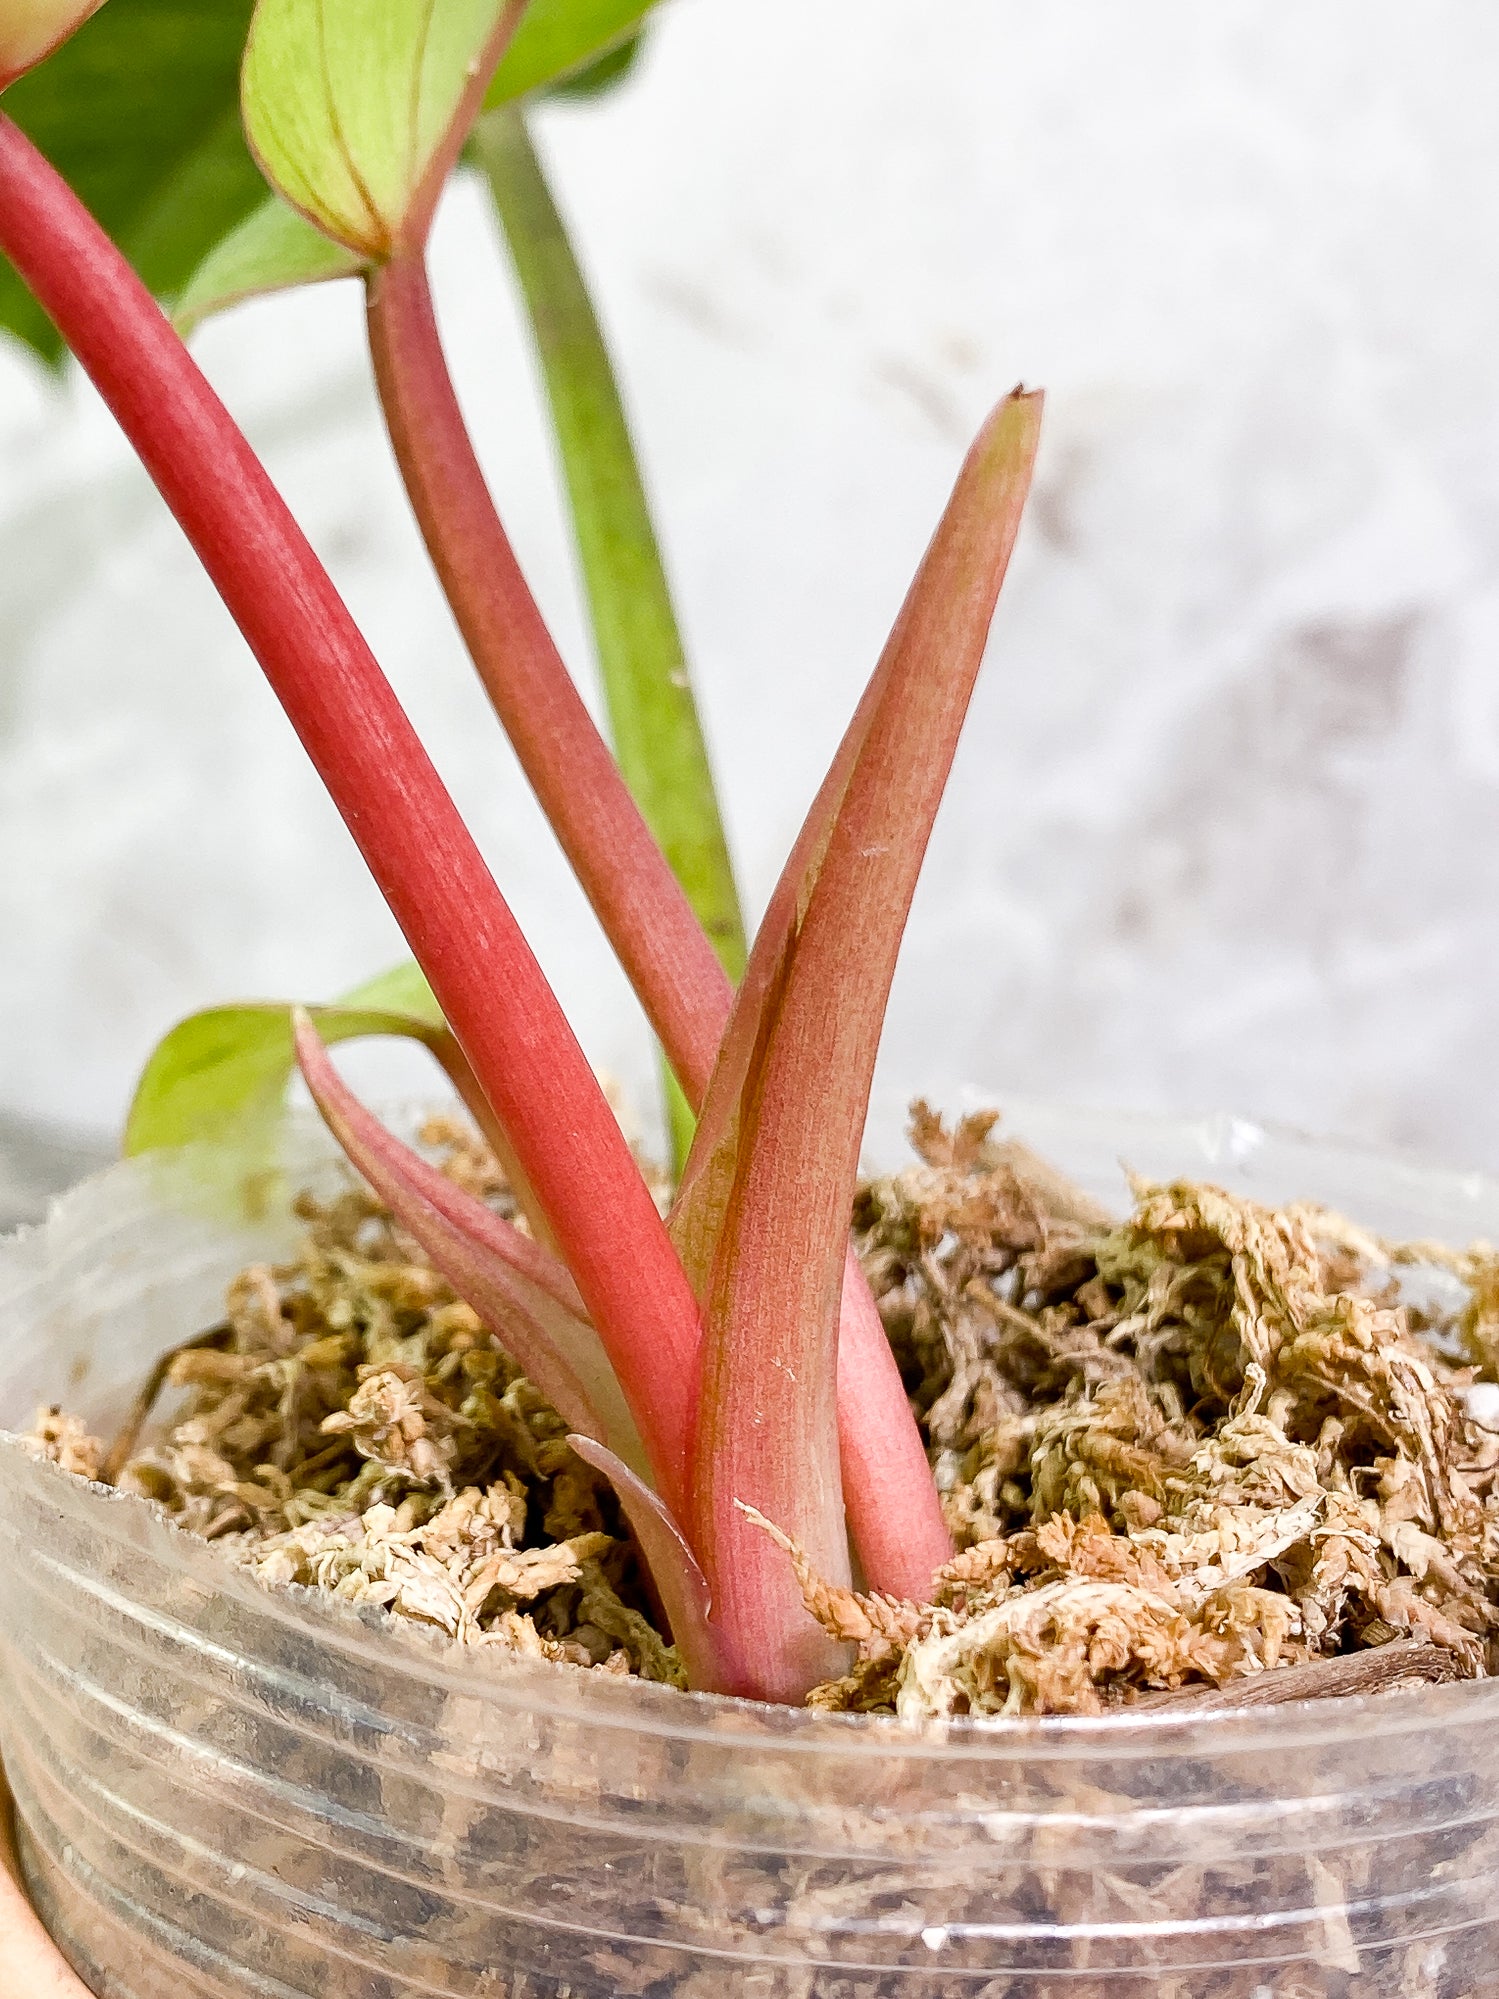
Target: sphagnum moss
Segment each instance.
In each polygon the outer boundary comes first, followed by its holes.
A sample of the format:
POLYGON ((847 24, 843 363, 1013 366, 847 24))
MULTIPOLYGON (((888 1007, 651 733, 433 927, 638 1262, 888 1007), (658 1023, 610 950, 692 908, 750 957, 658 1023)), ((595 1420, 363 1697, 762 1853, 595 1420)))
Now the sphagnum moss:
POLYGON ((1205 1185, 1135 1183, 1132 1216, 1115 1225, 1018 1150, 992 1141, 993 1116, 966 1119, 951 1132, 919 1106, 913 1131, 923 1164, 862 1189, 855 1221, 865 1266, 915 1397, 959 1557, 937 1576, 932 1602, 856 1634, 847 1596, 807 1583, 808 1607, 860 1643, 855 1671, 812 1695, 813 1704, 904 1713, 1092 1712, 1154 1692, 1218 1686, 1416 1636, 1432 1647, 1429 1673, 1476 1676, 1493 1669, 1499 1553, 1499 1435, 1479 1422, 1471 1390, 1483 1360, 1495 1265, 1491 1253, 1383 1244, 1317 1208, 1270 1209, 1205 1185), (1407 1305, 1394 1276, 1400 1264, 1444 1266, 1464 1283, 1446 1311, 1407 1305))
MULTIPOLYGON (((159 1505, 180 1527, 208 1538, 269 1584, 309 1584, 446 1632, 452 1639, 681 1684, 678 1658, 650 1621, 638 1562, 610 1488, 568 1450, 564 1424, 374 1198, 355 1186, 331 1203, 298 1202, 307 1233, 292 1264, 247 1268, 230 1285, 221 1339, 179 1349, 164 1371, 166 1385, 186 1392, 186 1403, 158 1438, 127 1455, 115 1483, 159 1505)), ((454 1180, 511 1214, 515 1204, 487 1152, 457 1126, 435 1120, 426 1131, 454 1180)), ((33 1431, 36 1447, 82 1476, 96 1475, 109 1454, 67 1415, 45 1411, 33 1431)))
MULTIPOLYGON (((1268 1208, 1198 1183, 1134 1184, 1134 1212, 1121 1224, 1019 1145, 994 1139, 992 1113, 947 1125, 919 1104, 912 1125, 921 1164, 862 1186, 853 1220, 860 1255, 912 1396, 957 1552, 921 1604, 827 1585, 774 1524, 814 1617, 858 1654, 849 1674, 813 1691, 814 1706, 920 1717, 966 1713, 1094 1713, 1129 1702, 1349 1689, 1490 1672, 1499 1664, 1499 1436, 1479 1420, 1492 1361, 1499 1261, 1488 1249, 1384 1243, 1315 1207, 1268 1208), (1445 1272, 1445 1302, 1402 1296, 1401 1271, 1445 1272)), ((440 1629, 453 1639, 681 1684, 611 1490, 568 1450, 563 1423, 371 1195, 353 1188, 331 1204, 301 1203, 307 1234, 294 1264, 245 1270, 230 1288, 225 1326, 174 1355, 163 1374, 188 1400, 154 1442, 112 1454, 58 1409, 38 1418, 33 1446, 85 1478, 120 1459, 117 1480, 271 1584, 307 1583, 440 1629)), ((450 1176, 509 1215, 515 1204, 487 1152, 455 1125, 429 1127, 450 1176)))

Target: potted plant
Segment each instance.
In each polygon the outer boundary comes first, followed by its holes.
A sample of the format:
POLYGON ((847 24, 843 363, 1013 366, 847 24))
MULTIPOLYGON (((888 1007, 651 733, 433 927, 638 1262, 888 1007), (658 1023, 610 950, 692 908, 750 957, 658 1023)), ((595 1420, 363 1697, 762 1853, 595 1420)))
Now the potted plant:
MULTIPOLYGON (((258 0, 243 64, 245 132, 274 193, 211 252, 176 303, 182 325, 252 292, 339 276, 363 280, 380 398, 417 519, 486 689, 665 1051, 678 1155, 665 1215, 485 864, 352 620, 257 460, 140 279, 19 125, 0 117, 0 245, 99 389, 204 562, 342 813, 420 966, 326 1009, 234 1009, 184 1024, 152 1060, 131 1118, 134 1161, 59 1211, 50 1240, 20 1248, 8 1304, 23 1381, 142 1374, 241 1265, 252 1296, 175 1360, 177 1380, 217 1386, 176 1442, 213 1457, 196 1536, 141 1502, 197 1489, 176 1461, 121 1491, 135 1431, 109 1461, 61 1415, 0 1464, 16 1589, 6 1633, 28 1881, 91 1983, 138 1999, 179 1977, 201 1993, 823 1992, 1102 1990, 1460 1992, 1483 1990, 1482 1926, 1492 1920, 1488 1445, 1470 1371, 1419 1339, 1429 1325, 1481 1352, 1490 1266, 1481 1252, 1447 1256, 1466 1303, 1398 1300, 1393 1272, 1436 1255, 1301 1209, 1248 1204, 1180 1180, 1203 1135, 1171 1132, 1177 1163, 1126 1224, 978 1120, 918 1120, 927 1178, 859 1189, 859 1146, 898 943, 1018 529, 1037 447, 1040 397, 1017 389, 986 422, 747 954, 671 614, 601 347, 522 125, 495 100, 592 57, 643 11, 484 1, 258 0), (470 144, 492 176, 541 339, 621 748, 599 738, 526 589, 465 433, 426 288, 425 239, 445 179, 470 144), (282 1163, 316 1238, 296 1268, 276 1190, 241 1229, 200 1213, 212 1150, 157 1158, 153 1140, 277 1101, 293 1055, 324 1122, 370 1192, 340 1207, 327 1148, 294 1131, 282 1163), (388 1031, 429 1047, 489 1143, 501 1201, 370 1114, 338 1076, 328 1042, 388 1031), (1355 1697, 1270 1716, 1151 1701, 1337 1663, 1292 1687, 1355 1697), (970 1300, 997 1334, 922 1390, 934 1301, 970 1300), (527 1542, 539 1490, 512 1468, 482 1484, 517 1421, 522 1464, 576 1531, 527 1542), (376 1472, 336 1532, 315 1500, 351 1450, 376 1472), (212 1543, 254 1520, 267 1492, 286 1532, 236 1568, 212 1543), (522 1611, 539 1572, 580 1595, 561 1634, 522 1611), (477 1660, 382 1616, 424 1602, 419 1623, 486 1641, 477 1660), (252 1372, 297 1445, 280 1463, 245 1388, 252 1372), (627 1540, 634 1569, 589 1578, 627 1540)), ((1364 1190, 1402 1211, 1400 1175, 1289 1144, 1278 1158, 1326 1202, 1364 1190)), ((10 19, 4 73, 25 71, 87 11, 74 2, 10 19)), ((1087 1182, 1116 1137, 1063 1123, 1053 1149, 1087 1182)), ((47 1973, 19 1916, 8 1944, 25 1999, 47 1973)))

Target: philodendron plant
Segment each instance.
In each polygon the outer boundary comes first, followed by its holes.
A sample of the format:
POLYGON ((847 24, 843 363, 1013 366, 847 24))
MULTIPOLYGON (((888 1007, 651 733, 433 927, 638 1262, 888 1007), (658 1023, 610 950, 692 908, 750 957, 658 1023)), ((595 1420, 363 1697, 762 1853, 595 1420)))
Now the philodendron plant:
MULTIPOLYGON (((0 245, 118 419, 222 595, 350 829, 421 970, 379 980, 335 1009, 230 1009, 186 1023, 153 1060, 131 1121, 137 1147, 198 1130, 183 1076, 210 1076, 206 1101, 244 1106, 277 1096, 292 1052, 325 1120, 372 1187, 565 1418, 577 1452, 615 1484, 694 1686, 789 1702, 841 1669, 839 1647, 809 1615, 777 1530, 833 1585, 859 1567, 868 1589, 920 1601, 951 1548, 920 1436, 848 1236, 862 1126, 899 943, 1014 541, 1036 451, 1040 398, 1017 390, 985 422, 747 955, 681 650, 598 332, 514 99, 619 47, 645 8, 494 0, 258 0, 243 61, 243 131, 272 193, 214 249, 175 301, 179 328, 255 292, 337 276, 362 280, 380 400, 419 525, 486 690, 663 1048, 674 1081, 680 1174, 665 1218, 497 884, 347 610, 262 467, 141 278, 20 125, 0 115, 0 245), (619 757, 598 734, 527 587, 484 482, 443 358, 427 283, 425 245, 442 187, 465 154, 488 172, 534 317, 573 505, 619 757), (384 1129, 339 1080, 328 1043, 383 1031, 414 1034, 431 1048, 502 1159, 530 1228, 507 1223, 384 1129)), ((0 0, 0 77, 18 77, 95 10, 74 0, 0 0)))

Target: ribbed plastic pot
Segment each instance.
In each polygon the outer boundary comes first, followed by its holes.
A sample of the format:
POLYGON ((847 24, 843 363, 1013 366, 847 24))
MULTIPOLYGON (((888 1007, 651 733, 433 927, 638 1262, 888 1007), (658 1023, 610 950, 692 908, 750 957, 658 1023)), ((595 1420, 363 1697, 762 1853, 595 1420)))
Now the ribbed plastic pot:
MULTIPOLYGON (((496 1656, 465 1656, 306 1593, 266 1591, 139 1502, 70 1480, 0 1438, 0 1738, 18 1809, 21 1858, 37 1906, 86 1983, 106 1999, 724 1999, 1010 1999, 1230 1995, 1253 1999, 1455 1999, 1499 1990, 1499 1681, 1228 1714, 949 1724, 928 1729, 751 1706, 496 1656)), ((115 1169, 68 1198, 48 1228, 6 1248, 0 1288, 0 1422, 22 1426, 38 1402, 60 1398, 107 1426, 159 1350, 214 1320, 224 1280, 249 1258, 282 1254, 291 1238, 284 1189, 337 1172, 323 1143, 303 1130, 258 1222, 231 1228, 205 1211, 206 1162, 115 1169)), ((1462 1239, 1499 1232, 1499 1185, 1224 1120, 1190 1124, 1020 1109, 1010 1124, 1105 1198, 1120 1196, 1119 1159, 1148 1173, 1196 1173, 1272 1198, 1318 1197, 1382 1230, 1462 1239)))

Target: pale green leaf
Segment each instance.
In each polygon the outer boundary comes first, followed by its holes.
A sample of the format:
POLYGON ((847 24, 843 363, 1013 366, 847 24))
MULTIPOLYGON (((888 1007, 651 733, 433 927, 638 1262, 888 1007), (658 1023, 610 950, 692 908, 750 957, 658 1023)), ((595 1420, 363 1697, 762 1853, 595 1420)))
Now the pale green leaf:
POLYGON ((272 196, 210 252, 178 299, 172 318, 184 338, 208 317, 250 297, 359 274, 367 267, 367 260, 323 234, 294 209, 272 196))
POLYGON ((413 960, 406 960, 361 983, 344 994, 338 1004, 345 1007, 380 1010, 408 1015, 434 1031, 445 1027, 444 1015, 420 967, 413 960))
POLYGON ((367 257, 384 258, 396 246, 429 194, 429 176, 444 173, 456 125, 477 109, 475 90, 515 16, 517 0, 258 0, 245 56, 242 99, 247 137, 267 177, 282 196, 335 240, 367 257))
MULTIPOLYGON (((271 1156, 294 1064, 291 1005, 271 1002, 214 1007, 191 1016, 172 1029, 153 1052, 137 1086, 127 1120, 124 1142, 126 1156, 176 1147, 198 1140, 221 1142, 257 1165, 271 1156)), ((444 1022, 420 970, 408 963, 366 982, 334 1004, 309 1008, 326 1043, 369 1036, 396 1035, 431 1041, 444 1022)))
MULTIPOLYGON (((266 184, 245 146, 240 115, 239 67, 251 13, 249 0, 111 0, 54 54, 5 93, 5 109, 68 179, 157 296, 170 303, 222 238, 265 202, 266 184)), ((602 87, 628 69, 628 27, 649 10, 637 0, 535 0, 495 79, 502 99, 554 85, 602 87)), ((13 332, 54 363, 63 357, 56 331, 8 264, 0 258, 0 328, 13 332)))

